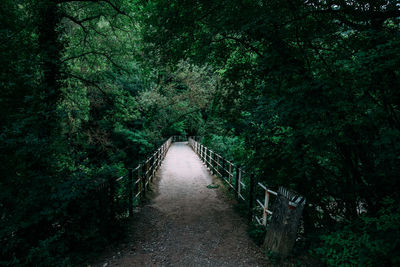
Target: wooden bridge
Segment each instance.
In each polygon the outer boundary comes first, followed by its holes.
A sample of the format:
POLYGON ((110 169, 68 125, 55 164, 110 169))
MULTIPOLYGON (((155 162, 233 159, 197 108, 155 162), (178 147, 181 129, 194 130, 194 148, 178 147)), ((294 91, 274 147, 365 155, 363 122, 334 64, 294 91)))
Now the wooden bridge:
POLYGON ((150 262, 156 266, 163 265, 250 266, 264 265, 260 249, 249 238, 246 232, 246 221, 233 212, 232 200, 215 188, 226 184, 238 201, 244 203, 248 210, 248 221, 271 229, 265 243, 270 248, 287 255, 295 241, 300 216, 305 199, 283 188, 272 190, 260 182, 256 183, 254 173, 247 171, 193 139, 175 136, 170 138, 149 157, 135 168, 129 169, 126 175, 116 178, 111 178, 97 187, 108 197, 106 210, 110 211, 110 216, 116 219, 129 216, 136 216, 137 225, 133 226, 132 243, 128 244, 134 250, 118 249, 123 253, 112 251, 102 259, 100 265, 105 262, 120 265, 146 265, 150 262), (149 188, 154 180, 151 201, 142 207, 138 215, 134 213, 134 209, 149 192, 149 188))

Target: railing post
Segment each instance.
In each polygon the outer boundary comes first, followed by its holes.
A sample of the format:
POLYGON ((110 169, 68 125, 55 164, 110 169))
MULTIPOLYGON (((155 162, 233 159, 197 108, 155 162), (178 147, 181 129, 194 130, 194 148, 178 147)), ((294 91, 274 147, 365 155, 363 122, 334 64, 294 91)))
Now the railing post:
POLYGON ((237 199, 239 199, 239 194, 240 178, 240 173, 239 175, 240 170, 240 166, 238 165, 236 165, 236 179, 235 188, 236 194, 235 194, 237 199))
POLYGON ((130 167, 128 170, 128 199, 129 197, 128 203, 129 207, 128 208, 128 215, 130 218, 133 214, 133 171, 130 167))
POLYGON ((212 152, 209 148, 208 150, 208 157, 209 169, 212 174, 213 174, 212 161, 212 152))
POLYGON ((158 153, 158 167, 162 166, 161 165, 161 160, 162 162, 161 156, 161 152, 159 148, 158 153))
POLYGON ((212 170, 213 174, 216 174, 216 165, 217 167, 216 162, 216 153, 212 151, 212 153, 210 153, 210 158, 212 159, 210 159, 212 166, 213 172, 212 170))
POLYGON ((216 170, 217 176, 221 176, 219 170, 219 161, 220 163, 219 159, 219 155, 217 154, 215 155, 216 159, 216 170))
POLYGON ((211 154, 210 149, 207 148, 206 158, 208 165, 209 170, 211 170, 211 165, 210 156, 211 154), (207 159, 208 157, 208 161, 207 159))
POLYGON ((109 183, 109 199, 110 215, 111 219, 113 219, 115 218, 114 214, 115 216, 114 198, 115 192, 115 179, 113 177, 109 177, 108 181, 109 183))
POLYGON ((210 166, 210 170, 212 173, 213 174, 214 174, 213 165, 214 164, 213 159, 213 152, 214 151, 210 150, 209 158, 210 166))
POLYGON ((155 167, 156 165, 156 169, 158 169, 159 165, 159 154, 158 149, 155 154, 155 158, 156 162, 155 167))
POLYGON ((263 225, 266 226, 267 222, 268 207, 269 203, 270 196, 267 188, 265 191, 264 207, 263 214, 263 225))
POLYGON ((209 155, 210 173, 211 172, 214 176, 214 166, 213 157, 213 153, 211 149, 209 155))
POLYGON ((137 180, 140 179, 140 172, 139 174, 140 170, 139 172, 140 168, 140 163, 137 169, 137 177, 136 175, 137 179, 134 182, 133 193, 135 197, 136 197, 136 196, 140 190, 140 180, 138 183, 137 180))
MULTIPOLYGON (((143 198, 147 197, 146 196, 146 178, 147 174, 145 172, 143 175, 143 169, 142 171, 141 182, 142 182, 143 198)), ((145 165, 142 165, 142 167, 145 167, 145 165)))
MULTIPOLYGON (((149 180, 150 176, 150 169, 149 167, 150 163, 150 159, 146 161, 146 176, 145 174, 146 178, 146 184, 147 182, 151 181, 149 180)), ((146 185, 145 183, 145 188, 146 186, 146 185)))
POLYGON ((138 193, 139 193, 138 197, 140 198, 143 190, 142 175, 143 177, 142 172, 142 165, 143 164, 139 163, 138 170, 138 179, 139 181, 137 186, 138 188, 138 193))
POLYGON ((226 174, 225 171, 225 159, 224 158, 220 158, 222 159, 222 169, 221 176, 223 180, 226 174))
POLYGON ((254 174, 253 172, 250 176, 250 180, 249 197, 249 222, 251 222, 253 217, 253 213, 254 191, 254 183, 255 185, 254 178, 254 174))
POLYGON ((156 168, 155 168, 157 161, 156 163, 156 158, 155 154, 153 154, 152 158, 151 162, 152 160, 151 169, 151 179, 153 182, 155 173, 156 168))

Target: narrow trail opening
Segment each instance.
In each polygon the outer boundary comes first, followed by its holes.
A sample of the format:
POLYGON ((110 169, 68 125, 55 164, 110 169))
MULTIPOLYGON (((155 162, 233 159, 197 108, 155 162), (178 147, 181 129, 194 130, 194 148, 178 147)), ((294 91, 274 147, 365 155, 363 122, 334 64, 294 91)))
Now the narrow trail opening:
POLYGON ((172 144, 162 164, 153 187, 153 195, 151 201, 140 210, 132 224, 132 230, 127 243, 113 249, 99 261, 98 266, 238 266, 262 266, 264 261, 260 248, 256 246, 248 236, 246 230, 246 221, 234 212, 232 205, 222 194, 219 189, 206 188, 217 179, 212 177, 207 169, 185 141, 172 144))

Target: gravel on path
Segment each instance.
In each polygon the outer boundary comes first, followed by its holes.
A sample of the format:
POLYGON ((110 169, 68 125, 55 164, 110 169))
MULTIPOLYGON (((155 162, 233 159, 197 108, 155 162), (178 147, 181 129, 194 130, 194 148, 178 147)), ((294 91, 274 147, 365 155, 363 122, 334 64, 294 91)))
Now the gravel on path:
POLYGON ((219 188, 206 188, 209 184, 218 182, 210 173, 186 142, 180 142, 172 144, 157 174, 153 188, 153 195, 149 203, 143 206, 135 216, 127 242, 111 249, 94 266, 252 266, 265 266, 266 262, 260 248, 248 237, 246 221, 234 212, 231 201, 226 198, 219 188))

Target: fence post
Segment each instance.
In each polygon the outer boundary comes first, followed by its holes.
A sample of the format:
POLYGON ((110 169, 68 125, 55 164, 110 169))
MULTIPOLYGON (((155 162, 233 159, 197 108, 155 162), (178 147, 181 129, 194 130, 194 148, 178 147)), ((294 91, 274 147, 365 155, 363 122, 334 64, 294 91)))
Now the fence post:
POLYGON ((138 193, 139 193, 140 189, 140 180, 138 183, 137 180, 140 179, 140 163, 137 169, 137 174, 136 178, 137 177, 135 181, 133 182, 134 184, 133 191, 135 198, 138 193))
POLYGON ((273 205, 271 222, 268 228, 264 242, 264 247, 267 249, 279 254, 282 257, 287 257, 290 253, 295 243, 302 213, 306 200, 301 196, 282 187, 279 187, 278 194, 273 205))
POLYGON ((207 146, 206 148, 203 144, 203 151, 204 149, 203 154, 203 160, 206 166, 207 166, 207 146))
POLYGON ((221 176, 219 177, 223 176, 221 175, 219 166, 220 164, 220 158, 218 154, 216 156, 216 170, 217 176, 221 176))
POLYGON ((253 217, 253 211, 254 193, 254 187, 255 183, 254 174, 253 172, 250 176, 250 180, 249 197, 249 222, 251 222, 253 217))
MULTIPOLYGON (((142 169, 141 184, 142 182, 143 197, 144 199, 146 196, 146 178, 147 174, 145 172, 143 175, 143 171, 142 169)), ((142 167, 145 167, 145 165, 142 165, 142 167)))
POLYGON ((214 154, 212 150, 210 150, 209 160, 210 162, 210 170, 213 175, 214 173, 214 167, 213 154, 214 154))
POLYGON ((239 199, 239 193, 240 179, 239 181, 240 177, 239 175, 240 167, 239 165, 236 165, 236 178, 235 189, 236 193, 235 194, 237 199, 239 199))
POLYGON ((208 148, 209 153, 208 158, 208 163, 209 169, 213 174, 212 169, 212 151, 209 149, 208 148))
POLYGON ((150 171, 149 164, 151 160, 149 159, 146 163, 146 176, 145 174, 146 179, 146 183, 149 182, 151 181, 149 181, 150 175, 150 171))
POLYGON ((159 150, 157 150, 156 155, 156 167, 158 170, 160 163, 159 154, 159 150))
POLYGON ((128 199, 129 197, 128 206, 129 204, 128 211, 128 215, 130 218, 133 214, 133 171, 130 167, 128 170, 128 199))
POLYGON ((115 179, 113 177, 109 177, 108 181, 109 183, 109 198, 110 216, 111 218, 109 219, 113 219, 115 218, 114 214, 115 216, 114 198, 115 192, 115 179))
POLYGON ((225 159, 222 157, 221 156, 222 162, 222 169, 221 176, 223 180, 226 174, 225 171, 225 159))
POLYGON ((212 172, 211 161, 211 150, 209 149, 207 149, 206 158, 206 160, 208 156, 208 158, 207 163, 208 161, 208 167, 211 172, 212 172))
POLYGON ((152 162, 151 165, 151 181, 155 180, 154 179, 155 171, 156 158, 154 154, 153 154, 151 162, 152 162))
POLYGON ((211 149, 210 151, 209 158, 210 166, 210 170, 211 174, 215 175, 213 174, 215 174, 214 167, 214 163, 215 163, 213 159, 215 155, 211 149))

